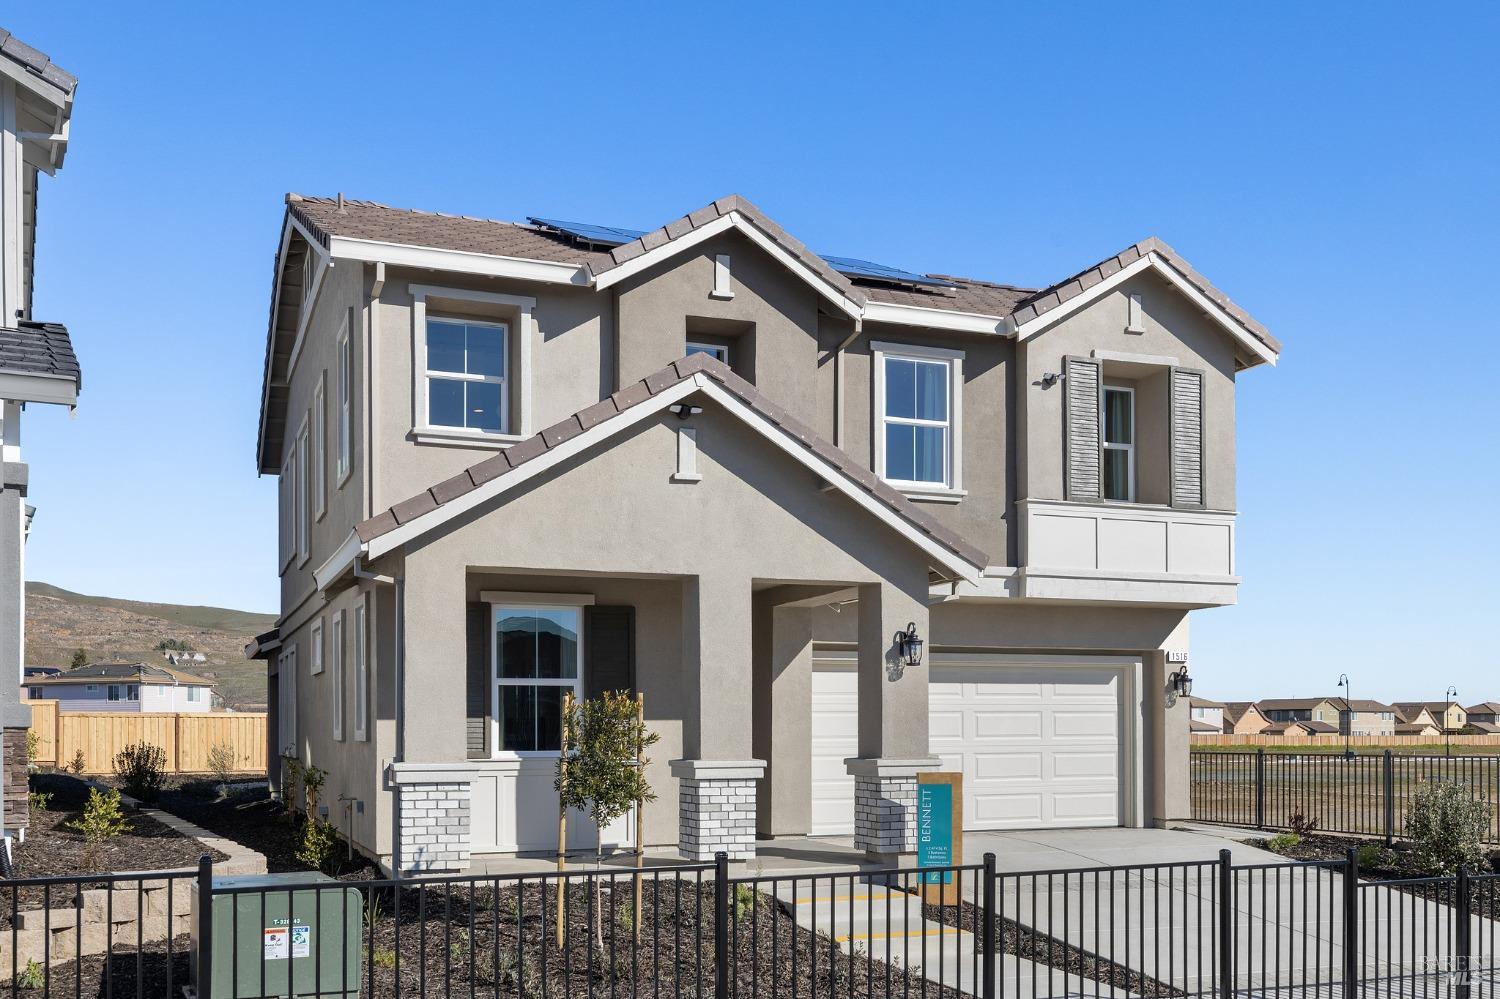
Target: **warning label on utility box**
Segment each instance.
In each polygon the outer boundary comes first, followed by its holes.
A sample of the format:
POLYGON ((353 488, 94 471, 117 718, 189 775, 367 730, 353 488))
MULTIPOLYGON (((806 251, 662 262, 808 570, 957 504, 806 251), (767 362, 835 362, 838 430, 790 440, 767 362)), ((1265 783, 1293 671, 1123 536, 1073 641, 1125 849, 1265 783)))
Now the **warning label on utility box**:
POLYGON ((285 927, 270 927, 264 929, 264 936, 263 959, 268 961, 273 960, 281 960, 289 958, 289 930, 285 927))
POLYGON ((311 927, 305 924, 293 924, 291 931, 291 938, 290 943, 291 955, 293 959, 310 957, 312 936, 311 927))

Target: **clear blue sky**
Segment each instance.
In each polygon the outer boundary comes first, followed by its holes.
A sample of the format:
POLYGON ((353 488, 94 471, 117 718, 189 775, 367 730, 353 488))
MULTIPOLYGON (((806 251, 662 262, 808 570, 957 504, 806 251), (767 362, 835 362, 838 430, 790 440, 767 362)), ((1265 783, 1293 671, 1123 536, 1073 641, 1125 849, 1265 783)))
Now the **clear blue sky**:
POLYGON ((276 608, 274 480, 256 478, 253 456, 270 278, 284 191, 346 195, 499 219, 539 214, 649 228, 732 190, 746 194, 811 245, 916 269, 1043 285, 1151 233, 1163 236, 1286 342, 1282 365, 1245 374, 1239 393, 1240 606, 1196 614, 1192 661, 1203 693, 1222 696, 1331 693, 1340 670, 1351 673, 1356 696, 1438 698, 1451 681, 1467 700, 1500 699, 1493 627, 1497 594, 1495 305, 1500 7, 1396 4, 902 5, 492 5, 110 5, 55 2, 7 6, 3 25, 81 77, 67 168, 42 184, 37 315, 69 324, 86 374, 78 417, 34 408, 27 426, 37 518, 27 575, 85 592, 271 610, 276 608))

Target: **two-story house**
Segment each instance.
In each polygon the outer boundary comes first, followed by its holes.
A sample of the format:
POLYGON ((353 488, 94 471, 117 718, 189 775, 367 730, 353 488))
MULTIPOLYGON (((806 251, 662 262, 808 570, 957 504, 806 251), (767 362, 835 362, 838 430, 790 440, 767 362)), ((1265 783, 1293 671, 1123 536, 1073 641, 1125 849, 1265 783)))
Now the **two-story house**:
POLYGON ((1196 734, 1221 734, 1224 730, 1224 720, 1226 704, 1196 696, 1188 697, 1190 709, 1190 732, 1196 734))
POLYGON ((27 503, 29 475, 22 449, 22 416, 28 404, 75 407, 80 386, 79 366, 66 328, 55 323, 33 321, 32 310, 39 176, 52 175, 62 166, 68 143, 69 125, 77 79, 0 27, 0 723, 4 733, 0 751, 0 822, 7 856, 13 836, 23 836, 28 820, 26 732, 30 724, 30 711, 20 699, 25 643, 24 553, 35 509, 27 503))
MULTIPOLYGON (((1457 717, 1457 728, 1449 731, 1466 729, 1483 734, 1500 733, 1500 702, 1484 702, 1465 708, 1461 708, 1462 715, 1457 717)), ((1450 723, 1455 720, 1455 715, 1449 714, 1450 723)))
POLYGON ((1273 724, 1290 722, 1313 721, 1337 727, 1343 703, 1342 698, 1275 698, 1261 700, 1255 703, 1260 712, 1273 724))
MULTIPOLYGON (((647 774, 660 799, 645 807, 644 839, 695 858, 751 856, 757 837, 846 836, 875 856, 914 850, 916 776, 935 768, 963 773, 964 826, 971 829, 1144 825, 1188 815, 1186 665, 1190 611, 1235 602, 1235 384, 1241 371, 1277 360, 1278 341, 1166 244, 1150 238, 1044 289, 915 272, 812 251, 746 199, 731 195, 648 232, 543 219, 508 222, 394 209, 371 202, 289 195, 275 262, 257 455, 260 472, 280 476, 281 620, 248 651, 268 661, 276 750, 323 768, 357 847, 395 870, 454 868, 556 844, 555 770, 563 695, 638 691, 660 742, 647 774)), ((576 845, 593 843, 586 823, 573 821, 576 845)), ((608 839, 630 843, 627 822, 608 839)))
POLYGON ((183 713, 209 712, 213 707, 214 681, 173 667, 143 662, 108 662, 87 665, 45 677, 27 678, 28 700, 54 700, 62 711, 166 712, 183 713))
POLYGON ((1463 707, 1453 702, 1396 702, 1391 705, 1395 712, 1395 733, 1406 735, 1440 735, 1445 731, 1454 732, 1462 730, 1466 721, 1463 707))
POLYGON ((1223 724, 1222 729, 1225 734, 1239 734, 1250 735, 1262 733, 1273 723, 1254 702, 1239 701, 1226 703, 1223 713, 1223 724))
POLYGON ((1392 705, 1368 699, 1350 699, 1338 698, 1334 701, 1339 707, 1339 734, 1359 736, 1385 736, 1395 734, 1396 712, 1392 705))

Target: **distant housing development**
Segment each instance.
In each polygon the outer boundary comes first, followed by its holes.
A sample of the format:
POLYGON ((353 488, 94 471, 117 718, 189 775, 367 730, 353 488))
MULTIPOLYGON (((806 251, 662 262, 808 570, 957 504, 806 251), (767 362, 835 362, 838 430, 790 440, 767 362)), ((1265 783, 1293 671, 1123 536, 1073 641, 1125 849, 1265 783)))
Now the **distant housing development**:
POLYGON ((169 667, 137 662, 92 664, 48 676, 27 677, 28 701, 55 700, 62 711, 179 712, 206 712, 212 709, 214 681, 169 667))
POLYGON ((1399 701, 1391 703, 1334 696, 1323 698, 1269 698, 1256 701, 1219 702, 1192 696, 1190 728, 1191 735, 1282 735, 1423 736, 1500 734, 1500 702, 1486 702, 1465 707, 1455 701, 1399 701))

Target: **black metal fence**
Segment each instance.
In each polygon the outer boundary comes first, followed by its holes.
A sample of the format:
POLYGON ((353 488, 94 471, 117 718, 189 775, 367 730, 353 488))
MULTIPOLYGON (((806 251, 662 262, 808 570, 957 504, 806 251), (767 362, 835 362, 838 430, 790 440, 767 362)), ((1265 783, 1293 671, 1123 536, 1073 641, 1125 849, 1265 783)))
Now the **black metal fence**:
POLYGON ((1353 852, 1343 861, 1234 866, 1227 850, 1214 861, 1000 873, 991 854, 979 866, 771 875, 737 874, 726 864, 371 881, 245 881, 215 884, 206 858, 198 872, 0 881, 11 918, 0 969, 0 996, 167 997, 195 981, 197 999, 336 995, 349 999, 497 997, 854 999, 858 997, 1171 997, 1448 995, 1469 999, 1497 990, 1493 971, 1500 940, 1500 875, 1482 875, 1362 882, 1353 852))
POLYGON ((1410 804, 1422 782, 1438 779, 1459 783, 1491 807, 1491 819, 1487 836, 1489 842, 1500 842, 1500 756, 1436 756, 1399 754, 1388 751, 1378 755, 1307 754, 1258 751, 1247 752, 1191 751, 1190 758, 1192 817, 1199 821, 1286 830, 1302 820, 1314 821, 1318 829, 1333 832, 1381 836, 1388 841, 1401 835, 1410 804))

